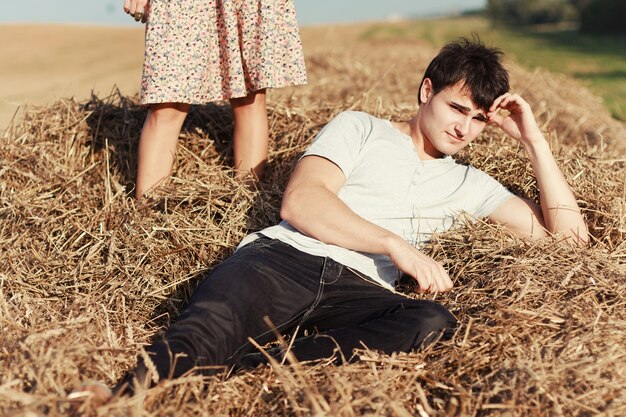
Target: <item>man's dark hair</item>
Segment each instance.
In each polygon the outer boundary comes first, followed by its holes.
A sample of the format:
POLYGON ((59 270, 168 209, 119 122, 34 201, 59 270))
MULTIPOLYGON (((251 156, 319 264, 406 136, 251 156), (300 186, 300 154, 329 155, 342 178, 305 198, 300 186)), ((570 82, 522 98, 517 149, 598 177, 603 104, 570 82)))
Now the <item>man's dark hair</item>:
MULTIPOLYGON (((472 40, 461 38, 457 41, 446 44, 439 53, 430 63, 424 74, 419 90, 427 77, 431 80, 435 94, 446 88, 460 82, 464 82, 464 87, 468 89, 475 104, 483 110, 488 110, 495 99, 509 90, 509 77, 501 62, 502 52, 497 48, 486 47, 477 37, 472 40)), ((421 100, 418 92, 418 101, 421 105, 421 100)))

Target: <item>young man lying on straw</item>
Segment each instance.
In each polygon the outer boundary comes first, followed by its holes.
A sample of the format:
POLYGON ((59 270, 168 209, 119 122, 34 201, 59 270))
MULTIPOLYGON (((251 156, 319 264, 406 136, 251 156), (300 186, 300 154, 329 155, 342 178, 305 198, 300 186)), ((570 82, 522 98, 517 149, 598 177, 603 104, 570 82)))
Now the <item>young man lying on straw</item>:
MULTIPOLYGON (((452 290, 453 283, 441 264, 418 250, 431 234, 449 229, 460 213, 501 224, 513 233, 533 239, 560 232, 577 245, 588 242, 588 231, 571 189, 561 173, 527 103, 520 95, 509 93, 508 75, 501 63, 501 52, 475 41, 462 40, 446 45, 427 67, 418 94, 419 109, 410 121, 395 123, 358 112, 342 112, 321 131, 298 163, 285 190, 280 214, 284 221, 245 238, 238 250, 201 281, 184 312, 159 341, 149 346, 136 367, 118 386, 117 391, 131 393, 136 386, 147 386, 161 379, 175 378, 191 371, 213 373, 222 368, 249 368, 267 360, 256 348, 277 339, 277 332, 292 335, 289 348, 275 347, 266 352, 269 357, 282 358, 288 351, 301 361, 335 357, 337 363, 354 359, 354 350, 365 347, 387 353, 406 352, 452 334, 457 321, 447 309, 433 301, 412 299, 394 292, 392 287, 402 272, 414 278, 421 292, 442 292, 452 290), (514 195, 494 179, 476 168, 458 164, 450 157, 471 143, 490 122, 521 143, 533 167, 540 192, 540 205, 514 195)), ((104 402, 112 396, 109 388, 90 382, 70 396, 92 395, 94 402, 104 402)))

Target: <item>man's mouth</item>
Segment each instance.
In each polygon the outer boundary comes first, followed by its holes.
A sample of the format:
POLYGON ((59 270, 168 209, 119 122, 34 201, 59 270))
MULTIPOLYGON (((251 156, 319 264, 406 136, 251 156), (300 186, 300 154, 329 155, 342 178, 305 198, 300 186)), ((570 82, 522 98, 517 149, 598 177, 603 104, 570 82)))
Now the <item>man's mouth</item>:
POLYGON ((451 138, 458 142, 462 142, 465 140, 462 138, 460 138, 455 135, 448 132, 446 132, 451 138))

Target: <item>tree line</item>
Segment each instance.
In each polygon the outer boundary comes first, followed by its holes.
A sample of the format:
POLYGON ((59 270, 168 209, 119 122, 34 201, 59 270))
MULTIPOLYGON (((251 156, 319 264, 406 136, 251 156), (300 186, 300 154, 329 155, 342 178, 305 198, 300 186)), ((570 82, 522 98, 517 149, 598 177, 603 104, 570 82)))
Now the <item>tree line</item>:
POLYGON ((577 22, 581 32, 595 34, 626 34, 626 0, 488 0, 487 12, 491 20, 496 24, 501 24, 509 26, 527 26, 541 24, 549 24, 565 22, 577 22))

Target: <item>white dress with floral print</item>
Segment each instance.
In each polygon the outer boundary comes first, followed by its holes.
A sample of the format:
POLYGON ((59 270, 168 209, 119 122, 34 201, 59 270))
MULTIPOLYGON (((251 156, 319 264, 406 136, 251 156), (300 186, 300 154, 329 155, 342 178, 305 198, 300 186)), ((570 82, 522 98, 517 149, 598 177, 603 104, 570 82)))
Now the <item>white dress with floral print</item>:
POLYGON ((146 29, 145 52, 141 94, 141 103, 146 104, 172 102, 198 104, 246 96, 260 89, 306 84, 306 72, 294 6, 292 0, 151 0, 146 29))

